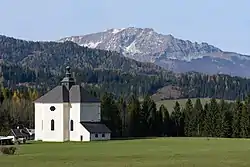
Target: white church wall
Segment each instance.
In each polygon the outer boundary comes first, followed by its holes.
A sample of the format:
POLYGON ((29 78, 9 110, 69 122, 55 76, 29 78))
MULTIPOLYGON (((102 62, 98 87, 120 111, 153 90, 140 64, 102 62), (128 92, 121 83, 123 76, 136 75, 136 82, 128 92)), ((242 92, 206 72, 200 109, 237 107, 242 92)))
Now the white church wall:
POLYGON ((55 103, 45 103, 47 104, 43 104, 43 141, 64 141, 64 137, 63 118, 64 109, 63 105, 65 104, 55 103), (51 127, 51 120, 54 120, 54 129, 52 132, 51 127), (51 107, 54 106, 56 110, 52 111, 50 110, 50 106, 51 107))
POLYGON ((80 113, 80 120, 83 121, 100 122, 101 120, 101 116, 100 103, 81 103, 80 108, 81 112, 80 113))
POLYGON ((71 141, 80 141, 80 134, 79 130, 80 126, 79 124, 80 120, 80 103, 71 103, 70 110, 69 128, 70 138, 71 141), (71 131, 70 126, 70 121, 73 120, 73 131, 71 131))
POLYGON ((43 104, 39 103, 35 103, 35 140, 42 140, 43 138, 43 104))
POLYGON ((90 135, 88 131, 82 126, 80 122, 81 122, 80 115, 80 110, 81 106, 80 103, 71 103, 70 112, 69 128, 70 134, 70 141, 89 141, 90 139, 90 135), (70 121, 73 120, 73 131, 71 131, 71 128, 70 121))
POLYGON ((70 117, 70 112, 71 104, 67 103, 64 103, 63 108, 64 108, 63 115, 63 134, 64 132, 63 136, 64 134, 63 138, 64 136, 64 141, 69 141, 70 139, 69 127, 70 123, 69 125, 70 121, 69 123, 70 117))
POLYGON ((78 139, 81 139, 77 141, 90 141, 90 134, 84 126, 80 125, 79 132, 80 130, 80 138, 78 139))

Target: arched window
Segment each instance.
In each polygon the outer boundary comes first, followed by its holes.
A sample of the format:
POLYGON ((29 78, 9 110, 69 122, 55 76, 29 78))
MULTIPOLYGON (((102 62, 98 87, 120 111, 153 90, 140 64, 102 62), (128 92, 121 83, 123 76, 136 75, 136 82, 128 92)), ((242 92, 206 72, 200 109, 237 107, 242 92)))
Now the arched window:
POLYGON ((54 126, 54 120, 52 118, 51 123, 51 131, 54 131, 55 127, 54 126))
POLYGON ((70 129, 72 132, 74 128, 72 127, 74 127, 74 123, 72 119, 70 122, 70 129))

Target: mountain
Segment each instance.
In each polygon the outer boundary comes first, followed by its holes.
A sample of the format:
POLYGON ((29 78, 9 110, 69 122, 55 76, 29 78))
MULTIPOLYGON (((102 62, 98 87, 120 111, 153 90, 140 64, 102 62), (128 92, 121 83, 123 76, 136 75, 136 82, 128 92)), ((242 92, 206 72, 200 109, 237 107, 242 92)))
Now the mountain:
POLYGON ((130 28, 115 29, 111 29, 101 32, 79 36, 73 36, 60 39, 59 42, 70 41, 74 42, 82 46, 99 49, 109 50, 118 52, 127 57, 143 62, 150 62, 172 71, 177 72, 186 72, 193 71, 211 74, 228 74, 233 76, 250 77, 250 56, 240 54, 232 52, 227 52, 206 43, 199 43, 186 40, 177 39, 171 35, 166 35, 160 34, 149 28, 142 28, 128 27, 130 28))

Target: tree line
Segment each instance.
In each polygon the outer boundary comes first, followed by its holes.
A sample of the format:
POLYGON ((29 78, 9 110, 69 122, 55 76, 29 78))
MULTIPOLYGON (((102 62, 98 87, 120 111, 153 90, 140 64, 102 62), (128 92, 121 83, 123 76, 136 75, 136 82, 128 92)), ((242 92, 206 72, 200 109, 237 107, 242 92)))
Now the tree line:
POLYGON ((155 102, 147 95, 141 102, 134 94, 126 103, 121 97, 117 102, 113 99, 111 94, 105 94, 102 99, 102 119, 112 131, 113 137, 137 137, 160 136, 171 136, 175 137, 179 136, 186 137, 212 137, 235 138, 246 138, 250 137, 250 95, 243 102, 238 99, 234 102, 228 102, 224 100, 217 100, 213 98, 203 106, 200 99, 196 99, 195 103, 193 104, 191 99, 188 99, 184 107, 181 107, 177 100, 172 112, 169 112, 163 104, 157 109, 155 102))
POLYGON ((26 126, 24 127, 34 128, 34 109, 33 100, 37 99, 38 97, 38 92, 34 89, 14 90, 2 87, 0 93, 0 135, 5 135, 6 132, 10 130, 10 128, 15 128, 20 124, 26 126))
MULTIPOLYGON (((168 111, 164 105, 158 107, 148 94, 142 99, 135 94, 133 94, 126 100, 122 96, 117 100, 112 93, 104 93, 101 99, 102 122, 106 124, 112 131, 112 136, 117 138, 128 137, 168 136, 205 137, 249 138, 250 134, 250 95, 242 101, 238 98, 235 102, 230 102, 223 100, 217 100, 213 98, 203 106, 200 99, 197 99, 193 105, 191 98, 187 100, 185 106, 180 106, 177 100, 172 111, 168 111)), ((39 95, 38 91, 34 89, 15 90, 15 91, 5 88, 1 88, 0 95, 0 131, 4 132, 21 124, 30 128, 34 128, 34 107, 33 102, 39 95)))

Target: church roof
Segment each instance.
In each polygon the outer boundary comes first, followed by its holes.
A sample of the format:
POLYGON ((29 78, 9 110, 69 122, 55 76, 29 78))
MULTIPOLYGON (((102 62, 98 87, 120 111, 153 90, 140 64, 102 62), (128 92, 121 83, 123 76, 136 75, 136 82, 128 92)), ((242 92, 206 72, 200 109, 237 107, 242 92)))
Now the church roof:
POLYGON ((62 84, 54 88, 33 102, 38 103, 65 103, 69 102, 74 103, 91 103, 100 102, 100 100, 92 95, 80 85, 75 85, 74 80, 71 76, 70 69, 71 68, 67 67, 66 77, 61 81, 62 84))
POLYGON ((69 95, 70 102, 90 102, 88 103, 100 102, 100 100, 95 97, 89 93, 88 93, 86 89, 85 89, 81 86, 77 85, 73 85, 70 90, 70 97, 69 95))
POLYGON ((111 131, 106 125, 99 122, 81 122, 82 125, 91 133, 111 133, 111 131))
POLYGON ((9 135, 12 135, 19 138, 22 137, 28 137, 29 135, 22 130, 24 129, 11 129, 9 133, 9 135))
POLYGON ((69 92, 66 87, 62 85, 63 86, 58 86, 54 88, 36 100, 35 101, 35 102, 40 103, 58 103, 69 102, 69 92))
POLYGON ((63 85, 62 85, 54 88, 36 100, 35 99, 35 103, 65 103, 69 102, 74 103, 93 103, 100 102, 100 100, 89 93, 83 87, 79 85, 73 85, 68 91, 67 88, 63 85))

